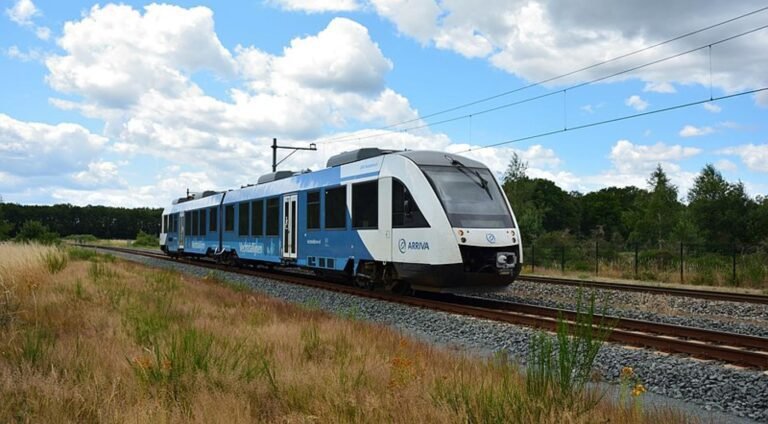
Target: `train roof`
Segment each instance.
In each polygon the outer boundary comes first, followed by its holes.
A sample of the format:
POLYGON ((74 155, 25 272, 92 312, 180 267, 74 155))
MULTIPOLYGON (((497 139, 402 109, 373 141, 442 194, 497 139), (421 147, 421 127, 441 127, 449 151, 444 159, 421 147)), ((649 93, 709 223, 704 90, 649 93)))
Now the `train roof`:
MULTIPOLYGON (((257 184, 250 184, 239 189, 227 191, 224 203, 235 202, 242 198, 254 195, 264 196, 282 192, 288 192, 303 188, 327 185, 331 183, 345 182, 362 177, 372 176, 370 170, 377 174, 383 158, 378 157, 387 155, 402 156, 418 165, 435 166, 442 166, 451 165, 455 160, 467 167, 482 168, 487 167, 480 162, 459 155, 437 151, 402 151, 373 148, 364 148, 356 150, 344 152, 331 157, 327 163, 327 168, 312 172, 279 171, 263 175, 257 180, 257 184), (360 162, 360 167, 353 164, 360 162), (355 165, 351 169, 348 165, 355 165)), ((220 203, 225 192, 205 192, 205 196, 201 198, 193 196, 175 201, 170 210, 176 211, 216 205, 220 203), (191 203, 183 206, 182 203, 191 203)))

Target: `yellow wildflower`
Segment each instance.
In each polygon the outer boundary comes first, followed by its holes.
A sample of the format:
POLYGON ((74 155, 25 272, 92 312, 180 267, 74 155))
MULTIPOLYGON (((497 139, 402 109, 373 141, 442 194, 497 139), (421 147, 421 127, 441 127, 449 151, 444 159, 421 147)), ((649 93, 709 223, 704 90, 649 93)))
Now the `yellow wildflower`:
POLYGON ((632 367, 623 367, 621 371, 621 378, 626 379, 626 378, 630 378, 634 376, 634 372, 632 367))

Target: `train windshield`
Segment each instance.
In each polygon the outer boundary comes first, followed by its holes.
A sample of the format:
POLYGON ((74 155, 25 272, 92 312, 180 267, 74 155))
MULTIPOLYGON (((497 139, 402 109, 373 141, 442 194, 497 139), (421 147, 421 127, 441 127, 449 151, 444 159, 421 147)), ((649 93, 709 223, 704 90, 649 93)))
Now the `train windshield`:
POLYGON ((481 168, 470 168, 459 164, 451 166, 425 166, 421 167, 435 190, 446 212, 452 227, 475 228, 510 228, 514 226, 510 213, 505 200, 495 179, 489 170, 481 168))

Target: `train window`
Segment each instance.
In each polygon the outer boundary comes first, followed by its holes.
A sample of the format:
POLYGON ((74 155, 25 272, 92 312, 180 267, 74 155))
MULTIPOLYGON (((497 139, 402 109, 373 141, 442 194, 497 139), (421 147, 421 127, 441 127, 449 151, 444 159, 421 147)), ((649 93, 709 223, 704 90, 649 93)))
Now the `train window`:
POLYGON ((263 200, 253 201, 251 208, 252 218, 251 234, 254 236, 261 236, 265 234, 263 230, 264 226, 263 220, 264 214, 264 204, 263 200))
POLYGON ((279 235, 280 224, 279 209, 279 198, 272 198, 267 200, 266 205, 266 236, 274 236, 279 235))
POLYGON ((346 228, 346 186, 341 186, 339 187, 325 190, 325 228, 328 229, 346 228))
POLYGON ((212 206, 209 210, 209 216, 210 222, 209 229, 212 233, 213 232, 217 231, 217 225, 218 221, 217 212, 217 208, 212 206))
POLYGON ((177 213, 173 215, 173 232, 178 232, 179 228, 179 214, 177 213))
POLYGON ((198 211, 200 215, 199 230, 199 235, 204 236, 206 235, 206 229, 207 225, 206 214, 207 209, 202 209, 198 211))
POLYGON ((198 231, 199 221, 199 211, 195 210, 190 213, 191 215, 191 222, 189 222, 189 234, 193 236, 197 235, 198 231))
POLYGON ((320 192, 318 191, 307 192, 307 229, 320 229, 320 192))
POLYGON ((238 236, 247 236, 249 233, 249 221, 250 213, 249 209, 251 204, 247 202, 239 203, 239 215, 238 236))
POLYGON ((183 223, 184 227, 183 230, 185 235, 190 235, 190 230, 192 218, 192 215, 191 211, 186 211, 188 212, 184 212, 183 219, 183 223))
POLYGON ((378 180, 368 182, 353 184, 352 189, 352 222, 354 228, 369 229, 375 229, 378 225, 378 180))
POLYGON ((225 205, 225 231, 234 231, 235 211, 235 207, 232 203, 232 205, 225 205))
POLYGON ((412 196, 410 192, 401 181, 393 178, 392 191, 392 222, 393 228, 421 228, 430 227, 412 196))
POLYGON ((166 233, 167 231, 167 215, 162 215, 161 228, 161 233, 166 233))

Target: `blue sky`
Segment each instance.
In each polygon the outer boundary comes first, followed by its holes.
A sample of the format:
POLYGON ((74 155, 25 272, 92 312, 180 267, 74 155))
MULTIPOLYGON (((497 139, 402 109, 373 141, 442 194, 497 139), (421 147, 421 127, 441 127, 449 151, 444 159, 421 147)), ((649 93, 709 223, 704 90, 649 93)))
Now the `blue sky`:
POLYGON ((575 0, 567 2, 494 0, 481 3, 464 0, 277 0, 244 2, 96 3, 81 1, 0 0, 0 194, 4 201, 31 204, 69 203, 126 206, 160 206, 189 190, 228 189, 252 182, 270 169, 272 137, 287 145, 319 144, 318 152, 294 154, 281 169, 320 169, 330 155, 353 148, 372 146, 466 152, 501 175, 514 152, 529 163, 528 175, 551 179, 566 190, 591 191, 607 186, 644 185, 652 169, 660 162, 684 197, 701 167, 711 162, 731 181, 743 180, 751 196, 768 195, 768 91, 490 148, 484 146, 556 130, 768 87, 768 28, 721 43, 717 41, 768 25, 768 9, 633 56, 528 89, 429 118, 431 114, 563 74, 766 7, 759 2, 679 1, 652 8, 644 1, 575 0), (701 50, 577 88, 568 88, 709 44, 701 50), (547 93, 552 95, 515 106, 500 107, 547 93))

